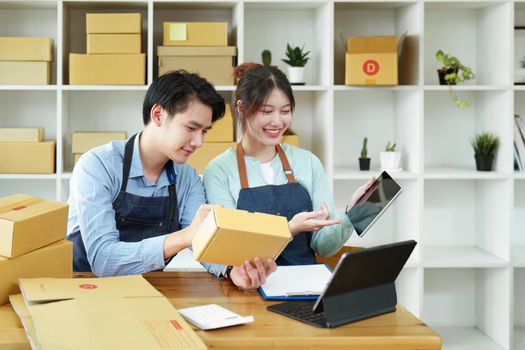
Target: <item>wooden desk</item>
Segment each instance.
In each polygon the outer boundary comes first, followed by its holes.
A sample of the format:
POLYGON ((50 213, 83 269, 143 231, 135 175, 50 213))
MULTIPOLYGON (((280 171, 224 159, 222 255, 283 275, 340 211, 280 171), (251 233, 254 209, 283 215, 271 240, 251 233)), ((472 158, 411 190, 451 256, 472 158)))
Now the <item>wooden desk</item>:
MULTIPOLYGON (((255 348, 266 349, 270 348, 281 349, 393 349, 441 349, 441 337, 399 304, 397 312, 331 329, 323 329, 314 327, 268 311, 266 307, 274 302, 264 301, 258 292, 243 292, 227 281, 220 281, 206 273, 149 273, 145 275, 148 281, 166 296, 176 308, 216 303, 242 315, 254 315, 255 323, 211 331, 196 331, 210 349, 238 349, 255 348)), ((0 349, 30 349, 22 327, 10 306, 1 306, 0 311, 0 349)))

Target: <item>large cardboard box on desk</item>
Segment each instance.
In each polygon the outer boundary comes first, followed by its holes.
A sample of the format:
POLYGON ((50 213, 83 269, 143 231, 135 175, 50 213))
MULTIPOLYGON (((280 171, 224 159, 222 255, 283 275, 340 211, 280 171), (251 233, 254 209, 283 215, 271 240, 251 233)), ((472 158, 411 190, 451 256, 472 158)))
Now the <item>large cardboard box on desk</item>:
POLYGON ((18 194, 0 198, 0 256, 11 258, 16 257, 54 242, 64 239, 66 235, 68 215, 68 205, 64 203, 41 199, 33 196, 22 194, 18 194))
POLYGON ((195 168, 199 174, 203 173, 205 168, 210 161, 218 155, 222 153, 228 149, 235 146, 235 142, 218 143, 220 142, 215 143, 205 143, 199 148, 188 158, 187 163, 195 168))
POLYGON ((81 154, 86 152, 95 147, 100 146, 115 140, 127 140, 127 132, 74 132, 72 135, 72 154, 81 154))
POLYGON ((20 291, 18 282, 20 278, 51 277, 62 278, 72 278, 72 263, 73 247, 71 242, 63 240, 25 254, 12 259, 0 257, 0 305, 8 302, 9 295, 19 293, 20 291))
POLYGON ((44 61, 49 62, 53 61, 53 39, 44 37, 0 37, 0 61, 44 61))
POLYGON ((228 22, 163 22, 163 45, 168 46, 228 46, 228 22))
POLYGON ((76 54, 70 54, 69 81, 70 85, 145 85, 145 74, 146 54, 102 54, 98 55, 76 54))
POLYGON ((141 53, 141 34, 87 34, 87 54, 137 54, 141 53))
POLYGON ((44 141, 44 128, 0 128, 0 142, 39 142, 44 141))
POLYGON ((46 174, 55 172, 55 141, 45 141, 43 142, 0 142, 0 173, 11 173, 46 174))
POLYGON ((203 342, 164 296, 140 276, 133 276, 101 278, 50 279, 52 278, 20 279, 20 286, 34 330, 43 349, 93 349, 104 350, 125 349, 129 350, 158 349, 207 349, 203 342))
POLYGON ((226 104, 225 112, 224 117, 219 120, 213 124, 212 129, 208 131, 205 137, 205 142, 226 142, 230 143, 235 141, 234 126, 234 121, 231 112, 230 105, 226 104))
POLYGON ((379 36, 377 37, 349 37, 347 43, 345 81, 346 85, 398 85, 398 67, 397 36, 379 36))
POLYGON ((46 85, 51 83, 51 63, 42 61, 0 61, 0 84, 33 85, 46 85))
POLYGON ((232 85, 234 81, 233 70, 236 53, 236 47, 179 47, 159 46, 157 49, 159 60, 159 75, 164 75, 165 73, 179 69, 184 69, 190 72, 197 73, 204 77, 215 85, 232 85))
POLYGON ((192 246, 195 259, 201 262, 238 266, 255 257, 260 257, 264 261, 268 258, 276 259, 292 239, 286 217, 259 213, 252 213, 241 210, 225 208, 214 208, 204 220, 192 241, 192 246))
POLYGON ((142 26, 140 13, 86 13, 86 34, 110 34, 141 33, 142 26))

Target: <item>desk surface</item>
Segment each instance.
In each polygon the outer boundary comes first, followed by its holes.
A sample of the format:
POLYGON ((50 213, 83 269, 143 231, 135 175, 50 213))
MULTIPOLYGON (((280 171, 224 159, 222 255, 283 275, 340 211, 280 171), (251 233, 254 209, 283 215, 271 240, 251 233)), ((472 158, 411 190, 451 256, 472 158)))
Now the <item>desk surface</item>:
MULTIPOLYGON (((196 331, 210 349, 252 348, 315 349, 325 348, 332 349, 441 349, 441 337, 399 304, 396 312, 357 322, 333 329, 323 329, 314 327, 268 311, 267 306, 276 303, 263 300, 258 292, 243 292, 227 281, 220 281, 206 273, 167 273, 149 273, 144 275, 150 283, 165 295, 176 308, 186 307, 215 303, 227 308, 243 316, 254 315, 255 323, 211 331, 196 331)), ((9 305, 0 306, 0 349, 30 349, 23 328, 9 305)))

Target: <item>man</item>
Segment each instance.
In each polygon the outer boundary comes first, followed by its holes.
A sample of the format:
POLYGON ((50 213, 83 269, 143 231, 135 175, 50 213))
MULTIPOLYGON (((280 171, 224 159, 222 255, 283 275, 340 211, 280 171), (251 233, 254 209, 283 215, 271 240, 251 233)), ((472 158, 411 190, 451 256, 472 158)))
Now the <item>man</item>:
MULTIPOLYGON (((180 251, 190 246, 193 237, 205 217, 214 206, 206 205, 203 186, 195 170, 185 163, 190 155, 202 145, 204 136, 214 122, 224 116, 225 106, 223 99, 208 82, 197 75, 180 70, 160 77, 153 82, 146 94, 143 105, 144 130, 127 141, 115 141, 91 150, 81 157, 74 169, 70 184, 68 238, 74 245, 74 271, 91 271, 98 276, 107 276, 137 274, 164 268, 167 261, 180 251)), ((266 276, 275 270, 275 262, 268 261, 266 271, 261 260, 256 258, 250 267, 244 267, 242 279, 236 279, 238 287, 254 288, 265 281, 266 276)))

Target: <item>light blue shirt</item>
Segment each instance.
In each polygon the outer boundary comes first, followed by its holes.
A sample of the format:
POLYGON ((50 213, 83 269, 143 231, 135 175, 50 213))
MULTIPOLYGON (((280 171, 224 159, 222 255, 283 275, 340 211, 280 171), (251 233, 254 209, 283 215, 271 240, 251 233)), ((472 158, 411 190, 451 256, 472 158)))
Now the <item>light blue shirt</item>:
MULTIPOLYGON (((286 144, 281 145, 287 157, 297 182, 303 186, 311 197, 314 211, 319 209, 322 201, 326 202, 331 220, 337 218, 342 220, 342 224, 327 226, 313 233, 311 248, 322 256, 329 256, 335 254, 349 238, 353 231, 353 226, 345 213, 336 212, 329 188, 327 178, 320 160, 309 151, 286 144)), ((205 169, 203 178, 208 204, 220 204, 229 208, 236 208, 241 186, 236 157, 236 152, 234 148, 230 148, 211 161, 205 169)), ((260 164, 254 157, 245 156, 246 165, 249 187, 257 187, 267 185, 261 171, 260 164)), ((280 185, 288 182, 278 154, 270 163, 274 171, 273 185, 280 185)), ((207 265, 208 270, 216 275, 220 269, 219 266, 207 265)))
MULTIPOLYGON (((166 234, 136 242, 123 242, 119 240, 119 233, 116 227, 115 214, 112 204, 119 194, 122 182, 122 175, 125 141, 114 141, 89 151, 81 157, 74 168, 70 184, 68 230, 68 234, 80 231, 93 272, 98 276, 109 276, 135 274, 161 269, 165 267, 163 247, 166 234)), ((176 186, 179 209, 179 221, 182 229, 189 226, 199 206, 205 202, 204 189, 197 172, 189 164, 174 164, 175 172, 177 177, 176 186)), ((126 192, 141 196, 151 197, 168 196, 169 183, 165 169, 155 183, 148 181, 144 175, 139 149, 139 136, 137 134, 126 192)))

